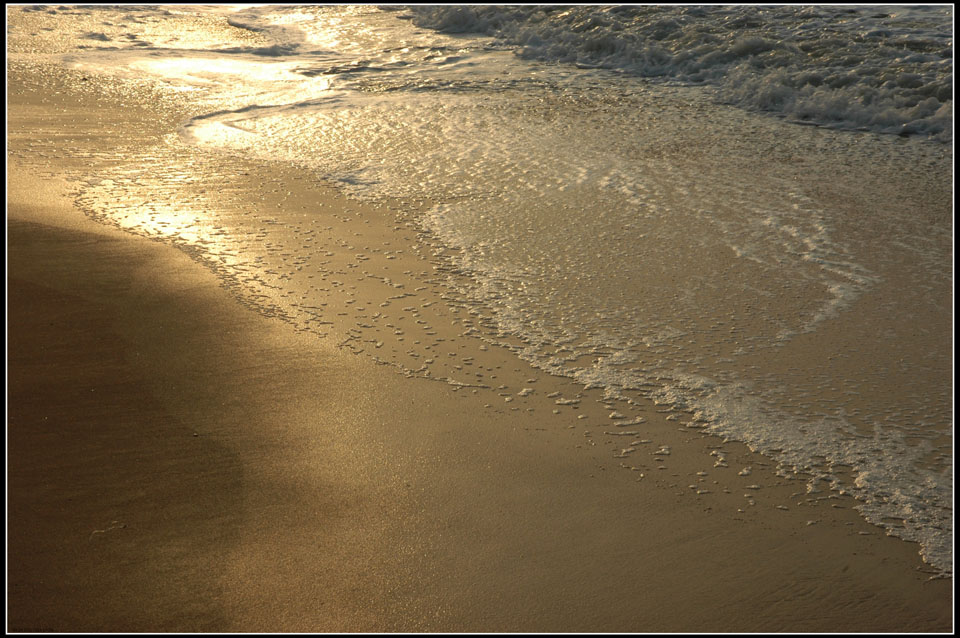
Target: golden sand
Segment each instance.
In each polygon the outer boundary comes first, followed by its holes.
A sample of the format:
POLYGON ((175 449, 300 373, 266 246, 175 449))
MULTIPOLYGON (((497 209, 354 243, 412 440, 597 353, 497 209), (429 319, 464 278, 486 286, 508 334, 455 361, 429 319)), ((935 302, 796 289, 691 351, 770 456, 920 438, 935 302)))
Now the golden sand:
MULTIPOLYGON (((804 482, 775 476, 771 460, 681 426, 649 406, 636 436, 599 436, 615 429, 596 393, 533 369, 503 349, 489 349, 484 362, 513 393, 509 402, 493 388, 463 388, 403 375, 327 338, 299 331, 244 304, 210 271, 174 247, 90 221, 74 206, 62 175, 83 172, 74 160, 29 154, 22 142, 78 134, 77 122, 97 122, 100 106, 62 95, 42 103, 11 85, 8 142, 20 152, 8 168, 8 627, 13 631, 625 631, 949 631, 952 625, 952 580, 930 580, 915 547, 863 522, 846 497, 810 502, 804 498, 804 482), (641 449, 618 459, 610 438, 641 449), (581 402, 558 406, 554 392, 581 402)), ((320 192, 293 169, 249 163, 250 205, 259 179, 277 178, 313 200, 320 192)), ((436 325, 452 350, 470 343, 459 325, 436 325)), ((362 207, 326 190, 325 208, 362 207)), ((388 277, 402 278, 406 264, 383 261, 388 277)), ((382 210, 365 216, 390 225, 382 210)))

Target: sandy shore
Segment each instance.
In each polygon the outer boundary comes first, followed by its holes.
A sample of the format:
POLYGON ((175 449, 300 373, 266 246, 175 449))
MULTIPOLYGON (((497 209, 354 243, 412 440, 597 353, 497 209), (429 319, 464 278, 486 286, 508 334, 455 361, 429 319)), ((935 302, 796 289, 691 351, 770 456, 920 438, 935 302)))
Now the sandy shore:
MULTIPOLYGON (((849 498, 805 502, 802 481, 776 477, 771 463, 744 448, 679 428, 652 409, 643 436, 672 453, 635 470, 612 457, 610 449, 554 415, 546 394, 578 387, 546 377, 504 352, 489 355, 511 388, 538 376, 537 391, 521 410, 483 408, 499 398, 493 390, 455 391, 448 385, 404 375, 244 306, 212 273, 176 248, 88 220, 73 204, 64 175, 69 161, 22 152, 8 170, 8 629, 23 631, 695 631, 950 631, 952 624, 952 580, 929 580, 915 545, 887 536, 858 517, 849 498), (723 446, 730 466, 714 470, 710 451, 723 446)), ((10 95, 10 138, 42 140, 77 131, 64 112, 93 122, 100 107, 61 96, 54 110, 13 85, 10 95)), ((594 424, 606 413, 585 393, 579 410, 594 424)), ((283 168, 263 166, 256 170, 286 179, 283 168)), ((452 345, 464 338, 451 326, 444 335, 452 345)), ((332 193, 326 205, 334 210, 344 202, 332 193)))

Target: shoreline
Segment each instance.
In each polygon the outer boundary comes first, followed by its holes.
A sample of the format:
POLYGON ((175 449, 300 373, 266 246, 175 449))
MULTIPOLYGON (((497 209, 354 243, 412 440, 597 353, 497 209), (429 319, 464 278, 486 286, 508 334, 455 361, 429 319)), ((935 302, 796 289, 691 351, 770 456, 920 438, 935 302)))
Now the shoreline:
MULTIPOLYGON (((412 378, 241 305, 216 276, 177 248, 92 222, 65 197, 66 183, 32 175, 12 156, 8 176, 9 392, 8 426, 10 628, 66 630, 541 631, 950 631, 952 582, 927 579, 914 544, 887 537, 852 510, 850 497, 796 505, 804 483, 775 476, 772 463, 740 446, 684 429, 650 410, 642 435, 672 452, 636 471, 617 463, 606 443, 596 444, 566 410, 563 422, 551 415, 550 391, 577 392, 570 380, 547 377, 517 359, 500 358, 499 379, 513 387, 536 375, 536 392, 524 402, 533 412, 489 406, 495 390, 458 392, 436 381, 412 378), (730 468, 713 470, 710 452, 722 446, 730 468), (708 490, 696 495, 687 485, 705 470, 708 490), (762 484, 753 506, 744 509, 744 487, 762 484), (743 465, 755 468, 751 477, 735 476, 743 465)), ((37 106, 10 100, 10 133, 18 134, 37 106)), ((606 411, 583 390, 579 412, 599 424, 606 411)), ((296 172, 263 165, 260 174, 287 180, 296 172)), ((463 344, 460 325, 443 331, 448 343, 463 344)), ((384 262, 391 276, 402 277, 403 266, 384 262)), ((51 158, 50 172, 64 173, 51 158)))

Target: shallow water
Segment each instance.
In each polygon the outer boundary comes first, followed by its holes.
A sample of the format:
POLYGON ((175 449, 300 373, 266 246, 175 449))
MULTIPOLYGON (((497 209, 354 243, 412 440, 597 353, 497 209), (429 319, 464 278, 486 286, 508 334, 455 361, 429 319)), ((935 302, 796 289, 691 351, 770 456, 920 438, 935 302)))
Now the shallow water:
POLYGON ((410 352, 416 334, 431 335, 429 311, 419 304, 415 256, 363 237, 334 251, 314 249, 319 235, 337 236, 346 220, 303 202, 292 207, 278 184, 263 184, 263 198, 277 209, 269 218, 253 217, 203 169, 209 152, 296 163, 358 198, 374 202, 430 202, 402 219, 442 263, 448 302, 470 313, 473 334, 510 347, 533 365, 631 403, 650 399, 691 413, 690 426, 743 442, 778 459, 784 471, 808 471, 811 491, 832 487, 855 494, 867 519, 923 546, 924 558, 943 571, 952 573, 952 270, 951 167, 952 103, 940 89, 951 84, 943 10, 731 9, 697 15, 692 8, 625 8, 600 14, 589 8, 540 15, 521 8, 382 10, 373 7, 147 8, 18 9, 9 50, 121 83, 150 82, 190 103, 191 118, 163 145, 89 179, 80 200, 92 213, 122 226, 192 247, 253 305, 319 334, 373 340, 376 355, 404 371, 452 379, 443 363, 410 352), (410 264, 410 282, 377 279, 378 297, 358 300, 338 274, 361 268, 371 252, 410 264), (376 309, 395 305, 417 320, 412 329, 376 324, 376 309), (347 330, 337 326, 339 311, 366 306, 371 323, 347 330), (766 91, 786 97, 775 104, 752 99, 766 91), (815 91, 840 75, 831 92, 815 91))

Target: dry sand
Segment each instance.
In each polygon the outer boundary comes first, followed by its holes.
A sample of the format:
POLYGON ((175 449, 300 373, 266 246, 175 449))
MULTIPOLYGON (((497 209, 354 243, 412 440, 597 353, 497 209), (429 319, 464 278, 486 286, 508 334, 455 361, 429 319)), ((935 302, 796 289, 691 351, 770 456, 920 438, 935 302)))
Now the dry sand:
MULTIPOLYGON (((571 410, 556 416, 550 392, 583 394, 577 413, 601 423, 607 412, 591 393, 562 379, 551 379, 497 348, 487 354, 504 384, 514 389, 537 377, 536 391, 516 410, 492 389, 462 389, 402 374, 254 310, 239 301, 213 273, 176 248, 88 220, 73 204, 63 174, 76 174, 76 162, 30 154, 23 141, 57 140, 80 130, 69 121, 98 121, 100 107, 62 95, 43 102, 11 85, 8 143, 19 151, 8 169, 8 629, 12 631, 623 631, 627 632, 844 631, 951 631, 952 580, 930 580, 914 546, 863 522, 846 497, 807 502, 803 482, 775 476, 772 463, 746 449, 679 426, 651 407, 641 435, 650 446, 621 464, 598 426, 588 438, 571 410), (714 468, 710 451, 723 448, 729 467, 714 468), (670 455, 651 454, 666 444, 670 455)), ((441 334, 453 348, 467 340, 453 324, 441 334)), ((347 205, 336 193, 326 192, 328 211, 347 205)), ((260 166, 258 172, 288 179, 282 167, 260 166)))

